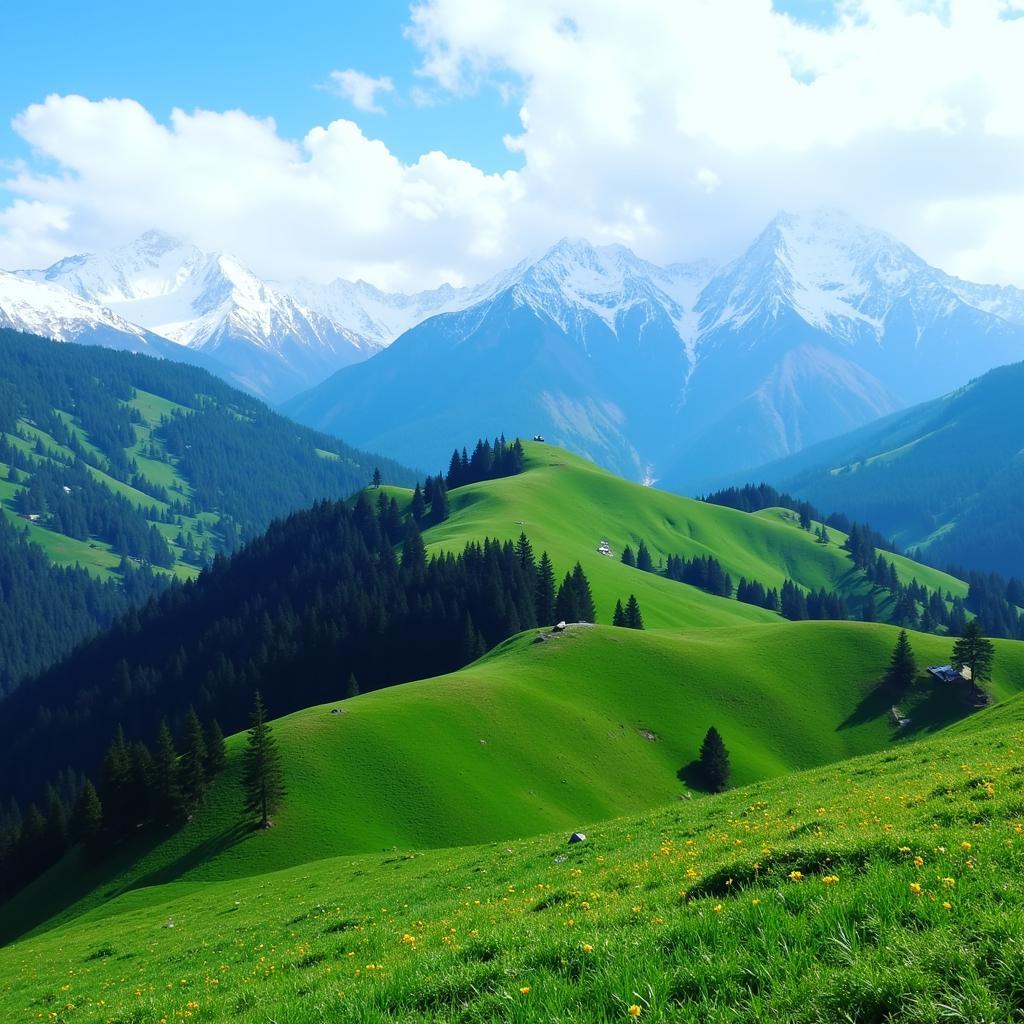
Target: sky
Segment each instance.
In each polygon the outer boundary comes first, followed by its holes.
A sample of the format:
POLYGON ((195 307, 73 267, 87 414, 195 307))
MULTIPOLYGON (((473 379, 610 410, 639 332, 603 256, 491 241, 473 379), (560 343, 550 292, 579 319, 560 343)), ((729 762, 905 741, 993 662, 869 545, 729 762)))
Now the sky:
POLYGON ((727 258, 742 250, 777 211, 835 206, 898 237, 934 265, 972 280, 1024 284, 1024 0, 487 0, 271 3, 260 0, 150 4, 58 0, 44 7, 22 4, 5 12, 6 51, 0 73, 0 268, 39 267, 73 253, 110 249, 152 227, 237 256, 265 278, 364 278, 384 288, 406 290, 479 281, 566 235, 624 244, 654 262, 727 258))

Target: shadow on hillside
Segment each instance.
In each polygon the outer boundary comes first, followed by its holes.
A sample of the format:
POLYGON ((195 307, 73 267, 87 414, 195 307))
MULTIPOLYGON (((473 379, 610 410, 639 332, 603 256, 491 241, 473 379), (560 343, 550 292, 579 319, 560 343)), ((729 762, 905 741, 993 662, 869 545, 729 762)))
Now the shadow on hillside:
POLYGON ((255 826, 247 824, 237 824, 232 828, 208 839, 193 848, 173 862, 138 879, 133 883, 132 888, 143 888, 175 881, 190 870, 228 850, 256 832, 255 826))
POLYGON ((705 793, 711 793, 704 779, 700 766, 699 760, 695 759, 677 771, 677 778, 691 789, 705 793))
POLYGON ((948 689, 933 687, 927 691, 920 693, 908 712, 911 718, 911 725, 900 730, 900 737, 918 737, 932 733, 974 713, 969 705, 963 701, 959 695, 948 689))
POLYGON ((879 687, 873 688, 861 701, 850 715, 837 727, 837 732, 889 716, 893 704, 899 706, 910 719, 910 724, 898 729, 893 725, 894 737, 898 739, 914 738, 930 734, 971 714, 971 708, 952 690, 935 687, 920 680, 902 697, 897 699, 879 687))
POLYGON ((891 695, 882 691, 880 687, 875 686, 869 692, 858 704, 852 713, 838 725, 836 731, 840 731, 868 723, 888 714, 894 702, 891 695))

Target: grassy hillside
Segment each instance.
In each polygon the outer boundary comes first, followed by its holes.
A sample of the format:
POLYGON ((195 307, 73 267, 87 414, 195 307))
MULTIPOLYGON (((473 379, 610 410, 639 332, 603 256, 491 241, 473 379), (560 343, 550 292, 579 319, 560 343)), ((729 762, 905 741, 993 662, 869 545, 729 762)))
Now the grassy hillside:
MULTIPOLYGON (((924 742, 818 769, 587 828, 587 843, 569 847, 565 829, 539 837, 451 850, 375 854, 319 861, 275 874, 216 882, 188 880, 127 892, 74 923, 0 949, 0 1009, 5 1019, 110 1022, 194 1019, 289 1024, 311 1021, 716 1021, 865 1022, 1008 1021, 1016 1019, 1024 977, 1024 830, 1019 752, 1024 741, 1024 704, 1016 700, 924 742)), ((273 831, 251 841, 274 841, 273 831)))
MULTIPOLYGON (((594 590, 599 621, 609 622, 616 599, 636 593, 648 626, 721 625, 737 622, 779 620, 763 610, 716 598, 664 578, 627 567, 618 560, 623 548, 645 540, 656 562, 670 555, 716 556, 736 583, 741 575, 778 588, 788 576, 807 589, 823 588, 842 594, 856 604, 871 586, 854 571, 849 556, 841 547, 846 535, 830 529, 831 544, 824 546, 803 529, 788 510, 772 509, 753 515, 633 484, 560 449, 527 441, 525 472, 516 476, 469 485, 451 491, 451 518, 424 533, 428 549, 458 550, 468 541, 485 535, 513 539, 525 530, 536 552, 547 550, 558 567, 581 561, 594 590), (611 559, 598 553, 597 545, 606 538, 615 552, 611 559)), ((898 556, 891 556, 904 582, 916 578, 923 586, 965 596, 968 587, 956 578, 898 556)), ((881 598, 878 605, 884 615, 887 605, 881 598)))
MULTIPOLYGON (((679 799, 698 784, 691 767, 708 726, 716 725, 731 751, 734 781, 741 784, 832 762, 921 736, 961 717, 966 709, 952 695, 922 678, 901 705, 914 724, 897 734, 877 689, 897 633, 890 627, 872 624, 807 622, 670 632, 580 627, 537 643, 534 632, 521 635, 461 672, 291 714, 275 725, 285 762, 288 799, 271 832, 255 834, 241 827, 239 757, 244 735, 231 739, 232 766, 190 825, 151 851, 124 850, 122 861, 90 875, 79 862, 67 861, 17 898, 0 916, 0 934, 10 935, 83 896, 83 907, 140 883, 238 878, 332 855, 396 848, 400 851, 513 838, 555 828, 569 829, 679 799)), ((1024 688, 1024 644, 999 642, 993 694, 1002 699, 1024 688)), ((947 659, 949 642, 923 633, 912 638, 921 665, 947 659)))

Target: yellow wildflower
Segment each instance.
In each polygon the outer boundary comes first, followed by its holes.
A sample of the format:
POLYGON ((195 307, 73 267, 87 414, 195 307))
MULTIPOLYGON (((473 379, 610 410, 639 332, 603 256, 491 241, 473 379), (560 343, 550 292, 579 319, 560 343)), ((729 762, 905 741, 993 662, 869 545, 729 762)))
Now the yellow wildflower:
POLYGON ((799 881, 803 879, 802 873, 798 870, 794 870, 790 872, 788 877, 793 881, 799 881))
POLYGON ((519 991, 524 995, 529 994, 531 990, 530 986, 522 986, 519 991))
POLYGON ((916 895, 920 895, 923 891, 922 886, 918 883, 910 883, 909 888, 912 893, 916 895))
POLYGON ((640 1006, 636 1004, 632 1004, 628 1009, 628 1013, 630 1017, 637 1018, 641 1015, 642 1010, 640 1006))

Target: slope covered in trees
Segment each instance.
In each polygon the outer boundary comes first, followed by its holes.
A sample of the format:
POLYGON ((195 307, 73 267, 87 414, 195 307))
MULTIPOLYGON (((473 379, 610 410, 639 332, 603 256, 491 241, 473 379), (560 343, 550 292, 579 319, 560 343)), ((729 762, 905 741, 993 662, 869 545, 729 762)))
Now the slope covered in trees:
POLYGON ((997 368, 943 398, 914 407, 758 470, 757 475, 823 508, 869 522, 907 549, 919 548, 931 563, 1024 577, 1024 463, 1019 456, 1024 446, 1024 422, 1019 406, 1024 383, 1024 363, 997 368))
POLYGON ((411 521, 403 526, 386 498, 374 509, 365 491, 351 508, 342 502, 324 502, 273 524, 266 534, 229 559, 219 556, 197 581, 170 589, 155 602, 122 618, 111 630, 77 649, 69 659, 19 687, 3 704, 0 719, 0 795, 34 796, 43 782, 67 765, 91 773, 118 726, 133 740, 153 741, 162 718, 177 726, 192 705, 203 720, 215 718, 230 732, 246 724, 252 692, 260 689, 275 716, 340 695, 352 676, 364 691, 461 667, 569 600, 575 600, 576 619, 593 617, 580 603, 589 586, 581 567, 566 566, 567 581, 541 570, 525 535, 516 545, 486 540, 468 543, 459 554, 427 558, 418 529, 411 521))
POLYGON ((161 580, 194 576, 200 566, 266 528, 271 519, 324 497, 345 497, 367 483, 376 467, 392 483, 412 482, 411 472, 298 426, 197 368, 127 353, 51 342, 3 329, 0 333, 0 538, 0 640, 0 693, 11 688, 21 675, 39 668, 158 589, 161 580), (45 561, 60 567, 80 567, 111 586, 96 586, 79 572, 45 572, 45 561), (16 623, 23 623, 24 635, 12 637, 16 623))

